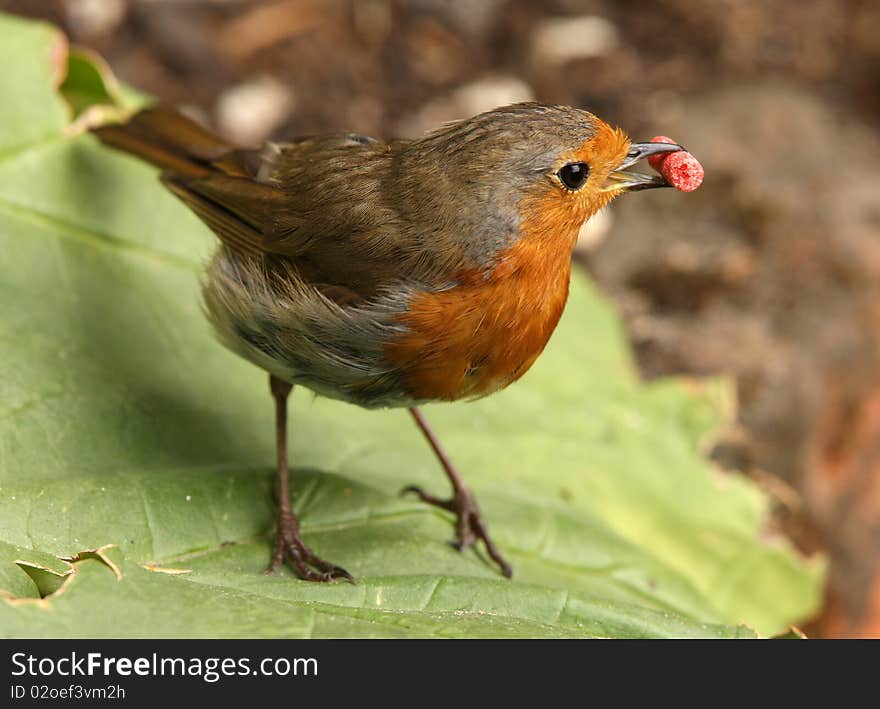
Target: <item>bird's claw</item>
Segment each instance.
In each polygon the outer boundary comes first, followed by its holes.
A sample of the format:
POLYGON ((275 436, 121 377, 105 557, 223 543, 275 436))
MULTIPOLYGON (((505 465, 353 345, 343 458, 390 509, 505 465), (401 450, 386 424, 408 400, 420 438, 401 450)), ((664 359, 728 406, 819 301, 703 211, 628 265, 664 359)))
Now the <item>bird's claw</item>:
POLYGON ((343 568, 326 561, 317 556, 302 540, 300 536, 298 522, 292 515, 281 513, 279 517, 274 552, 269 566, 266 570, 267 574, 274 575, 279 569, 286 558, 294 569, 299 577, 307 581, 328 582, 339 580, 344 580, 354 583, 352 575, 343 568))
POLYGON ((459 551, 464 551, 474 545, 478 541, 482 540, 489 556, 499 567, 503 575, 508 578, 512 578, 512 567, 501 555, 489 535, 473 494, 465 487, 456 490, 452 498, 448 499, 439 498, 426 492, 421 487, 410 485, 401 490, 401 494, 412 493, 418 496, 422 502, 451 512, 456 515, 456 537, 450 544, 459 551))

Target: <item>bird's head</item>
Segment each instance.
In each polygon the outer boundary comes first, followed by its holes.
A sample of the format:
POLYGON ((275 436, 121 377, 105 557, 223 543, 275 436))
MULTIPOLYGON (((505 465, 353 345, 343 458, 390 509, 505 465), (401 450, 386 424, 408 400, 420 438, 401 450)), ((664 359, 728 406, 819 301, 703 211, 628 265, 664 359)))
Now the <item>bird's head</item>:
MULTIPOLYGON (((451 201, 458 217, 470 222, 477 229, 518 229, 527 222, 549 232, 570 234, 613 199, 627 192, 669 186, 661 175, 649 175, 627 170, 637 162, 651 155, 682 150, 677 144, 634 142, 620 129, 609 125, 589 112, 565 106, 522 103, 496 109, 447 126, 414 143, 409 155, 416 158, 408 168, 415 174, 430 170, 433 192, 455 196, 451 201)), ((440 219, 442 209, 433 214, 440 219)))

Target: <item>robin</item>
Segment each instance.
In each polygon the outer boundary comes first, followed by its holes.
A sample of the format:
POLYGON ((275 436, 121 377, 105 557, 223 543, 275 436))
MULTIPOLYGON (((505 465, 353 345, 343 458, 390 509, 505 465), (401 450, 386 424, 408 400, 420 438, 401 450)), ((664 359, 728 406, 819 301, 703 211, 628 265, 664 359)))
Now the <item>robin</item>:
POLYGON ((276 414, 278 518, 275 545, 268 571, 276 572, 286 559, 301 578, 314 581, 353 580, 346 570, 317 556, 304 542, 290 502, 287 457, 287 399, 294 385, 367 408, 407 407, 452 484, 452 497, 442 500, 413 485, 404 490, 457 516, 455 546, 462 551, 479 541, 507 578, 513 571, 491 539, 476 502, 418 408, 421 403, 480 398, 504 388, 524 375, 544 349, 565 307, 569 288, 570 259, 580 226, 594 213, 625 192, 669 186, 665 179, 626 170, 642 158, 684 150, 672 142, 631 142, 625 133, 585 111, 565 106, 524 103, 496 109, 440 128, 416 140, 382 141, 352 133, 310 137, 251 150, 238 148, 167 107, 143 109, 127 123, 95 129, 101 140, 161 167, 162 181, 210 227, 221 242, 208 268, 202 294, 211 323, 223 345, 267 371, 276 414))

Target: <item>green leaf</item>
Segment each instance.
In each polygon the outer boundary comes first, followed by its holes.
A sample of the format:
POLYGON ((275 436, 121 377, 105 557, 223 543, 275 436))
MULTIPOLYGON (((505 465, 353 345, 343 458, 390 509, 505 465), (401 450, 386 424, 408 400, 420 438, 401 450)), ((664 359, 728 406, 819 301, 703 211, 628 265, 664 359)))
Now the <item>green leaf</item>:
POLYGON ((0 136, 20 149, 0 155, 0 546, 0 633, 15 637, 150 636, 735 637, 776 634, 816 612, 825 561, 802 559, 786 540, 764 538, 768 501, 751 482, 713 470, 700 453, 701 442, 723 422, 727 386, 718 382, 638 382, 616 315, 581 274, 575 275, 569 307, 546 353, 520 384, 478 403, 426 407, 426 412, 478 496, 497 542, 516 567, 515 581, 507 581, 476 551, 459 554, 446 543, 452 535, 451 517, 396 493, 410 482, 444 494, 443 475, 404 411, 369 412, 295 390, 291 403, 292 491, 305 536, 318 553, 353 572, 357 584, 316 585, 285 575, 265 577, 273 526, 273 411, 265 374, 218 346, 200 310, 198 281, 202 265, 214 247, 212 234, 157 182, 154 169, 98 145, 90 135, 70 136, 46 65, 52 31, 0 17, 0 45, 7 54, 14 34, 16 65, 35 65, 27 72, 0 71, 0 85, 14 110, 0 112, 0 136), (39 131, 22 119, 21 102, 43 123, 39 131))
POLYGON ((44 23, 36 23, 5 15, 0 15, 0 93, 3 99, 0 115, 0 156, 21 147, 55 137, 66 125, 69 113, 54 88, 60 80, 59 68, 63 62, 66 51, 66 42, 61 32, 44 23))
POLYGON ((66 75, 59 88, 60 93, 76 120, 74 124, 76 128, 103 124, 110 120, 119 120, 125 117, 125 110, 141 106, 150 102, 146 96, 120 84, 104 59, 93 51, 80 47, 72 47, 67 56, 66 75))

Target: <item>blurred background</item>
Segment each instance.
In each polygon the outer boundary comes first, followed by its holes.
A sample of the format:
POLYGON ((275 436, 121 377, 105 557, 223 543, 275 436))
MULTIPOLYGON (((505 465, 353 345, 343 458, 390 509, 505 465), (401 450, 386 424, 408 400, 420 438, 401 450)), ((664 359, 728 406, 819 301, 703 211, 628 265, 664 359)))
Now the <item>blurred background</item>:
POLYGON ((664 133, 686 145, 706 166, 707 180, 694 195, 649 194, 619 201, 583 230, 576 257, 618 306, 624 318, 643 376, 729 374, 736 379, 739 413, 710 453, 721 465, 753 477, 774 499, 773 527, 784 529, 805 552, 826 551, 833 559, 825 609, 808 630, 812 635, 880 637, 880 120, 880 4, 874 0, 403 0, 0 0, 0 10, 49 20, 64 28, 73 42, 99 50, 122 80, 176 105, 243 144, 337 130, 353 130, 382 137, 414 137, 444 121, 460 118, 507 103, 531 99, 585 107, 642 140, 664 133))

